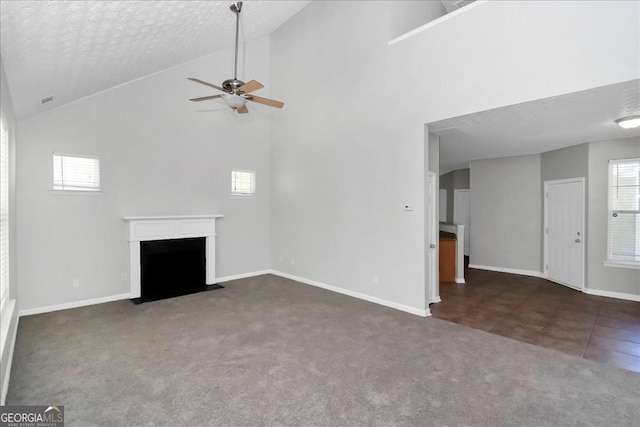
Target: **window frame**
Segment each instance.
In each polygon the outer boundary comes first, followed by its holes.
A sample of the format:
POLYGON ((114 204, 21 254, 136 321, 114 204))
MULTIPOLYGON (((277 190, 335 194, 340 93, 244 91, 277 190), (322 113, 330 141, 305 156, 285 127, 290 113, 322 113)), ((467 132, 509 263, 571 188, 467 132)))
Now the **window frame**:
MULTIPOLYGON (((53 194, 82 195, 98 195, 103 193, 102 188, 102 178, 101 174, 102 164, 100 156, 65 152, 53 151, 51 159, 52 163, 50 192, 53 194), (64 188, 64 182, 61 188, 56 188, 55 177, 55 167, 53 164, 56 156, 63 157, 86 159, 92 159, 97 160, 97 170, 98 180, 97 178, 98 186, 96 187, 79 187, 74 189, 68 188, 64 188)), ((71 188, 71 185, 67 186, 71 188)))
POLYGON ((10 242, 10 207, 9 192, 10 188, 9 183, 9 171, 10 163, 9 159, 10 143, 10 138, 8 124, 2 111, 0 111, 0 150, 2 150, 0 157, 1 164, 0 169, 1 174, 0 181, 0 235, 4 235, 0 240, 0 253, 4 260, 0 260, 2 267, 0 273, 0 310, 3 310, 5 305, 10 299, 10 242), (3 137, 6 133, 6 138, 3 137))
MULTIPOLYGON (((613 177, 613 166, 627 163, 636 163, 640 169, 640 157, 636 158, 610 159, 607 166, 607 175, 608 179, 607 190, 607 238, 606 259, 603 264, 606 266, 625 268, 640 269, 640 259, 637 261, 624 260, 619 258, 615 258, 612 253, 613 247, 612 218, 615 213, 628 213, 640 215, 640 205, 635 209, 629 210, 613 209, 613 192, 614 188, 613 177)), ((639 252, 636 257, 640 254, 640 247, 635 247, 639 252)), ((640 231, 636 231, 637 236, 640 231)))
POLYGON ((246 198, 253 198, 257 197, 257 174, 255 170, 243 169, 233 168, 231 171, 231 197, 246 198), (253 192, 249 193, 246 193, 234 191, 234 175, 236 172, 247 173, 251 174, 252 181, 253 192))

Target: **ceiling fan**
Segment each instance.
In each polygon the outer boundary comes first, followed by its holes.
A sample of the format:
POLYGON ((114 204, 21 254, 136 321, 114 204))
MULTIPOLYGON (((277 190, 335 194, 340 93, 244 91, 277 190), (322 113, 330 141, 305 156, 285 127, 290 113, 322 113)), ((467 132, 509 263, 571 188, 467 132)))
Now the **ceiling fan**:
POLYGON ((223 92, 225 93, 221 94, 199 97, 190 99, 190 101, 198 102, 208 100, 221 98, 225 101, 227 105, 241 114, 248 113, 246 102, 250 101, 281 109, 285 104, 281 102, 249 94, 264 87, 261 83, 253 80, 246 83, 237 79, 239 17, 242 7, 242 2, 240 1, 230 6, 230 10, 235 13, 236 17, 235 50, 235 54, 234 75, 233 79, 228 79, 223 82, 221 87, 196 78, 187 78, 190 80, 223 92))

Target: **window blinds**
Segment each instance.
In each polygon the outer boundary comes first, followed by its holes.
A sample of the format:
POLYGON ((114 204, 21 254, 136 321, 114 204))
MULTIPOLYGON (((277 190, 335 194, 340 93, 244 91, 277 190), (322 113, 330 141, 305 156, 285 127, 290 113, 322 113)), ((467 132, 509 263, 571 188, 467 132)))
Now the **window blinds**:
POLYGON ((255 195, 255 171, 239 170, 234 169, 232 172, 232 195, 255 195))
POLYGON ((9 186, 8 182, 9 172, 9 139, 8 130, 4 118, 0 114, 0 308, 4 305, 5 300, 8 299, 9 275, 9 212, 9 186))
POLYGON ((60 153, 53 153, 53 190, 92 191, 99 191, 100 187, 99 158, 97 157, 59 154, 60 153))
POLYGON ((640 158, 633 159, 609 160, 609 217, 608 222, 609 234, 608 257, 610 261, 616 261, 640 263, 640 158))

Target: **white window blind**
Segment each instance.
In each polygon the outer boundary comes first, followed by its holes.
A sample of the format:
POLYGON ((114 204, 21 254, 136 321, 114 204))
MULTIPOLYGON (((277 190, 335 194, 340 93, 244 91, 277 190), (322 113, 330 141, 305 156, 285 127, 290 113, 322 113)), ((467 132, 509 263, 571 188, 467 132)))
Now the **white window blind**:
POLYGON ((53 190, 60 190, 83 191, 100 191, 100 163, 98 157, 91 156, 69 155, 57 153, 53 153, 53 190))
POLYGON ((609 204, 608 235, 609 239, 608 250, 609 261, 640 264, 640 158, 631 158, 633 159, 609 160, 609 204))
POLYGON ((9 191, 8 176, 9 178, 9 139, 8 130, 3 116, 0 113, 0 307, 3 307, 6 299, 8 299, 9 275, 9 199, 8 195, 9 191))
POLYGON ((241 170, 233 169, 231 178, 232 190, 232 195, 237 195, 250 196, 255 195, 256 189, 255 171, 241 170))

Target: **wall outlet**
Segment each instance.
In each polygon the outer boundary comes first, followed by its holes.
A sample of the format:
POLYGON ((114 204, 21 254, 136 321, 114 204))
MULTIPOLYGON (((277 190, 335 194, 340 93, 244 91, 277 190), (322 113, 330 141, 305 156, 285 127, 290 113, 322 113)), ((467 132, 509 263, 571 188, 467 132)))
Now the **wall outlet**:
POLYGON ((295 263, 295 258, 292 258, 291 261, 291 265, 294 266, 296 262, 295 263))
POLYGON ((121 280, 123 281, 127 281, 128 277, 127 279, 127 273, 122 273, 121 276, 121 280))
POLYGON ((379 279, 377 275, 374 275, 372 278, 372 283, 376 285, 379 284, 379 279))
POLYGON ((79 279, 74 279, 73 278, 72 283, 73 288, 79 288, 80 284, 80 283, 79 279))
POLYGON ((281 255, 279 258, 280 263, 283 263, 284 261, 284 257, 281 255))

